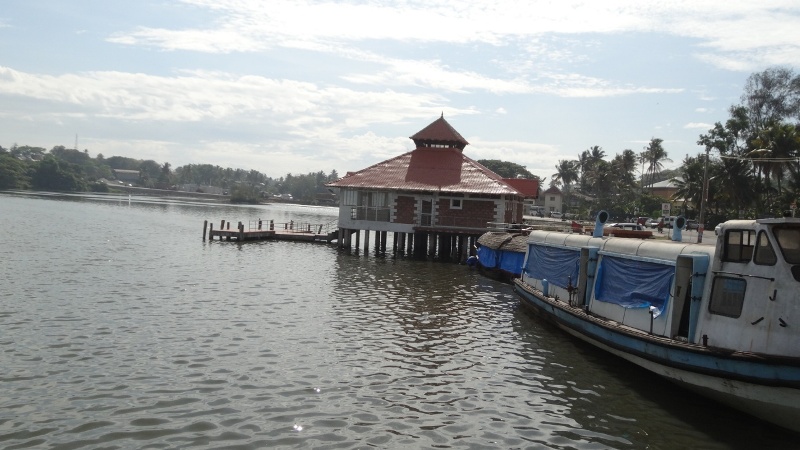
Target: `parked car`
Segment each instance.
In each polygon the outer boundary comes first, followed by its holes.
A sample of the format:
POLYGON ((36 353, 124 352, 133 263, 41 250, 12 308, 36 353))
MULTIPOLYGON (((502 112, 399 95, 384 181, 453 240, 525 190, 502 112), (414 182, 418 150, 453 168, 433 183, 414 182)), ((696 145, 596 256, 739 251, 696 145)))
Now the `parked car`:
POLYGON ((687 220, 685 226, 686 230, 698 230, 699 228, 699 224, 697 220, 691 219, 687 220))
POLYGON ((608 228, 618 228, 628 230, 643 231, 643 229, 641 225, 637 223, 612 223, 605 226, 608 228))
POLYGON ((550 212, 550 218, 555 218, 559 219, 562 218, 562 213, 554 211, 550 212))
POLYGON ((658 224, 659 224, 659 220, 657 219, 648 218, 646 222, 643 225, 643 226, 651 228, 657 228, 658 224))

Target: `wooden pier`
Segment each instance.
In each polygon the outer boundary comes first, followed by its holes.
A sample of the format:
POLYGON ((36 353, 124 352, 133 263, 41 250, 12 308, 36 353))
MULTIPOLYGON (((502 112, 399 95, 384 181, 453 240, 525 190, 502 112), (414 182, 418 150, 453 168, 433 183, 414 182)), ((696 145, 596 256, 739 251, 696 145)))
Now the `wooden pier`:
POLYGON ((213 224, 206 220, 203 227, 203 241, 207 237, 212 242, 216 236, 220 240, 244 242, 242 241, 263 240, 269 239, 314 242, 329 243, 337 238, 338 232, 333 223, 323 224, 314 224, 290 221, 291 222, 275 224, 273 220, 265 221, 259 220, 251 221, 246 225, 242 222, 238 222, 232 230, 231 223, 221 220, 219 229, 214 229, 213 224))

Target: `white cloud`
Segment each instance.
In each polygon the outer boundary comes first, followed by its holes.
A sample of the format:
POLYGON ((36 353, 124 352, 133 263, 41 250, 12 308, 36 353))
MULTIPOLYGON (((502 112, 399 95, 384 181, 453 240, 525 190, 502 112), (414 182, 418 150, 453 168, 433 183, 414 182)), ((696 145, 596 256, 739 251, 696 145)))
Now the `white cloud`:
POLYGON ((715 125, 701 122, 691 122, 684 125, 684 128, 689 129, 701 129, 705 131, 712 129, 715 125))
MULTIPOLYGON (((511 44, 520 39, 530 51, 536 47, 525 44, 547 33, 565 36, 578 35, 656 32, 697 39, 698 45, 714 49, 714 53, 699 51, 697 56, 721 67, 742 70, 750 67, 800 59, 800 27, 796 26, 798 5, 790 0, 760 1, 718 1, 698 2, 686 0, 656 3, 633 0, 610 0, 588 3, 580 0, 519 2, 514 0, 492 0, 465 2, 455 0, 390 2, 378 1, 365 3, 352 1, 275 0, 268 2, 245 0, 221 3, 214 0, 183 0, 190 5, 211 10, 220 18, 206 27, 177 30, 144 27, 111 36, 112 42, 153 46, 168 50, 185 50, 211 52, 250 52, 283 45, 293 46, 303 42, 325 43, 334 47, 357 41, 392 41, 459 44, 478 43, 497 46, 511 44)), ((576 54, 567 58, 583 58, 576 54)))

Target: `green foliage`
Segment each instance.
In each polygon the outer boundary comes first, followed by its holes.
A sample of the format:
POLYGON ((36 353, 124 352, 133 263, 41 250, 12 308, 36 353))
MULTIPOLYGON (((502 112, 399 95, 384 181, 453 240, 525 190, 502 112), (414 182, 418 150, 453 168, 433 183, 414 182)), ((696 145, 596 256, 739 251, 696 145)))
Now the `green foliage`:
POLYGON ((110 190, 109 185, 103 182, 95 181, 97 182, 93 182, 89 185, 89 189, 93 192, 109 192, 110 190))
POLYGON ((232 190, 230 199, 231 203, 248 204, 255 204, 259 203, 259 199, 260 195, 258 190, 255 186, 245 185, 238 185, 232 190))
MULTIPOLYGON (((706 134, 700 135, 698 142, 708 153, 687 157, 676 171, 663 170, 663 163, 670 161, 662 139, 653 137, 639 154, 627 148, 609 159, 601 146, 592 146, 578 154, 576 159, 559 160, 552 175, 552 185, 564 188, 566 206, 564 212, 578 212, 587 215, 603 208, 621 215, 660 215, 662 199, 649 194, 647 186, 660 181, 674 179, 680 192, 675 197, 689 216, 696 216, 703 188, 700 164, 708 158, 708 198, 706 215, 709 224, 727 218, 779 215, 800 196, 800 132, 796 123, 800 115, 800 78, 789 69, 772 68, 751 75, 745 87, 741 105, 730 106, 728 119, 717 123, 706 134)), ((173 185, 193 185, 193 190, 212 186, 229 191, 233 202, 252 203, 275 194, 290 194, 296 201, 314 204, 318 198, 329 201, 331 195, 324 184, 340 179, 335 169, 327 175, 322 171, 299 175, 290 173, 278 179, 273 179, 255 170, 225 168, 208 164, 191 164, 174 168, 170 164, 119 156, 91 158, 88 151, 56 146, 48 152, 44 148, 14 145, 7 149, 0 147, 0 189, 25 189, 30 188, 65 191, 88 190, 101 191, 109 187, 101 179, 114 180, 112 169, 138 170, 142 186, 166 189, 173 185)), ((541 179, 519 164, 498 160, 477 161, 504 178, 541 179)))
POLYGON ((42 161, 38 162, 34 165, 32 177, 31 176, 32 186, 36 189, 54 191, 88 191, 88 186, 86 182, 83 178, 79 166, 65 162, 61 163, 52 155, 48 155, 42 161))
POLYGON ((25 189, 29 187, 30 183, 30 178, 27 173, 28 168, 26 163, 8 153, 0 153, 0 189, 25 189))
POLYGON ((525 167, 515 163, 498 160, 482 160, 476 161, 504 178, 515 178, 538 179, 538 177, 529 172, 525 167))

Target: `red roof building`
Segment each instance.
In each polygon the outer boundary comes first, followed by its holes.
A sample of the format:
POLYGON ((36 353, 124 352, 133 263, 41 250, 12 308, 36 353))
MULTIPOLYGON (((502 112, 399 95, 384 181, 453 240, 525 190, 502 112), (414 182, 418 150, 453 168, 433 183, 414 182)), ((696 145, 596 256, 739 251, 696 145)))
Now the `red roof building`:
POLYGON ((538 180, 505 179, 462 153, 468 143, 442 116, 411 137, 415 144, 414 150, 376 164, 356 172, 352 172, 327 186, 340 189, 339 227, 354 230, 370 230, 409 233, 418 232, 483 233, 489 223, 522 223, 524 198, 537 197, 538 180))

